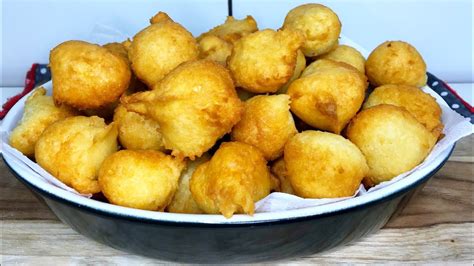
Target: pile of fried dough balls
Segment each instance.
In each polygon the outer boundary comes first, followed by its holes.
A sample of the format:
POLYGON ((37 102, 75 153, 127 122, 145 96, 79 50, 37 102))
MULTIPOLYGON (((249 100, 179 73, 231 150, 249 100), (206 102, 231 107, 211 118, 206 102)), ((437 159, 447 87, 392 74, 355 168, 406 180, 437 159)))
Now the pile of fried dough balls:
POLYGON ((39 88, 27 99, 23 117, 10 136, 11 145, 30 157, 51 174, 80 193, 91 194, 102 193, 111 204, 148 210, 200 214, 222 214, 227 218, 236 213, 254 214, 255 202, 274 192, 290 193, 305 198, 331 198, 352 196, 362 183, 368 187, 377 185, 413 168, 424 160, 442 134, 441 110, 434 98, 419 89, 426 84, 426 65, 414 46, 401 41, 387 41, 375 48, 366 60, 354 47, 338 44, 341 26, 338 16, 329 8, 319 4, 305 4, 290 10, 280 30, 258 29, 256 21, 250 16, 240 20, 230 17, 224 23, 195 38, 191 33, 164 13, 160 12, 150 19, 150 25, 139 32, 130 40, 101 46, 81 41, 69 41, 59 44, 50 53, 53 89, 52 96, 47 96, 45 89, 39 88), (366 98, 369 82, 375 88, 366 98))

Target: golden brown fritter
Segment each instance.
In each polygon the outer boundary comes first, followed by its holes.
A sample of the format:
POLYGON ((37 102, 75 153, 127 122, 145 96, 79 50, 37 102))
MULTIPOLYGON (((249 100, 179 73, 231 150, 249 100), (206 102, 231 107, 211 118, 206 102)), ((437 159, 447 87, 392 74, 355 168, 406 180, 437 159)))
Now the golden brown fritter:
POLYGON ((365 59, 361 53, 353 47, 345 45, 339 45, 333 50, 317 58, 322 59, 330 59, 335 61, 340 62, 346 63, 354 67, 362 73, 365 74, 365 59))
POLYGON ((301 78, 293 81, 288 90, 288 94, 291 98, 291 111, 302 120, 306 123, 316 128, 339 134, 345 126, 361 107, 365 96, 365 91, 367 87, 367 82, 364 76, 358 70, 343 63, 333 61, 331 66, 316 68, 311 67, 314 64, 318 64, 319 60, 309 66, 303 73, 301 78), (312 69, 309 73, 307 72, 312 69))
POLYGON ((213 60, 225 66, 227 63, 227 59, 230 55, 232 51, 232 44, 216 36, 212 35, 206 35, 198 41, 200 53, 200 58, 213 60))
POLYGON ((102 46, 117 56, 121 58, 129 65, 131 64, 131 63, 128 57, 128 51, 124 44, 123 43, 113 42, 112 43, 108 43, 102 46))
POLYGON ((297 54, 297 58, 296 62, 295 69, 292 76, 288 82, 282 87, 277 91, 277 94, 285 94, 287 91, 290 84, 295 80, 299 78, 306 67, 306 59, 302 51, 300 50, 298 50, 297 54))
POLYGON ((120 143, 125 149, 140 150, 157 150, 164 151, 164 146, 159 126, 156 121, 134 112, 129 111, 121 105, 120 105, 115 109, 114 120, 118 127, 118 134, 120 143))
POLYGON ((280 192, 294 195, 295 193, 292 186, 288 176, 288 173, 285 164, 284 159, 283 157, 275 161, 271 167, 271 172, 279 181, 279 187, 278 191, 280 192))
MULTIPOLYGON (((341 68, 341 67, 350 69, 354 70, 358 70, 356 68, 348 64, 343 62, 339 62, 329 59, 320 59, 313 61, 311 64, 306 67, 300 77, 304 77, 312 74, 321 70, 331 70, 341 68)), ((358 73, 360 77, 361 75, 361 78, 366 79, 364 75, 359 72, 358 73)))
POLYGON ((305 131, 296 135, 288 141, 285 147, 284 158, 288 176, 296 195, 307 198, 331 198, 352 196, 357 190, 368 171, 368 167, 365 158, 359 149, 353 143, 339 135, 320 131, 305 131))
POLYGON ((303 42, 303 36, 298 32, 290 30, 285 30, 275 31, 270 29, 266 29, 248 35, 235 42, 232 53, 228 60, 228 66, 232 74, 237 86, 254 93, 258 93, 275 92, 289 81, 295 71, 297 56, 297 52, 303 42))
POLYGON ((181 175, 179 182, 178 188, 175 194, 171 203, 167 206, 167 211, 175 213, 200 214, 204 213, 199 207, 195 201, 191 193, 189 184, 192 176, 197 167, 205 162, 209 161, 210 157, 206 153, 202 156, 194 161, 188 161, 186 168, 181 175))
POLYGON ((216 36, 227 42, 232 44, 239 39, 245 36, 258 30, 256 22, 252 16, 248 16, 244 19, 241 20, 235 19, 231 16, 228 16, 224 24, 219 25, 207 32, 198 37, 199 41, 205 37, 211 35, 216 36))
POLYGON ((288 139, 297 133, 293 118, 289 110, 290 99, 289 95, 281 94, 279 95, 261 95, 253 97, 245 102, 245 109, 241 120, 233 129, 231 135, 233 140, 245 143, 252 145, 260 150, 264 156, 266 160, 274 160, 282 155, 284 146, 288 139))
POLYGON ((171 71, 180 64, 187 61, 197 59, 199 53, 197 44, 191 33, 179 24, 170 19, 165 13, 160 12, 152 19, 154 23, 137 33, 134 37, 128 53, 135 75, 148 86, 151 87, 161 80, 171 71))
POLYGON ((131 75, 130 68, 122 57, 118 56, 101 46, 81 41, 67 41, 55 47, 50 54, 50 64, 52 76, 53 88, 53 98, 56 104, 66 104, 82 110, 98 108, 105 106, 117 100, 129 86, 131 75))
POLYGON ((200 208, 207 213, 212 214, 222 213, 225 217, 229 218, 235 213, 243 213, 252 215, 254 212, 254 203, 268 195, 276 185, 272 178, 262 154, 259 150, 250 145, 238 142, 226 142, 221 145, 209 162, 200 165, 193 174, 190 183, 190 189, 194 199, 200 208))
POLYGON ((425 85, 427 80, 426 71, 426 65, 422 57, 416 49, 408 43, 400 41, 386 41, 374 49, 369 56, 365 65, 366 73, 371 84, 375 86, 390 84, 410 85, 412 86, 421 87, 425 85))
POLYGON ((39 87, 26 99, 22 118, 10 135, 9 139, 10 145, 20 151, 26 156, 33 157, 35 152, 35 144, 44 130, 53 123, 64 118, 77 115, 77 112, 72 108, 65 106, 55 106, 52 97, 46 95, 46 89, 39 87))
POLYGON ((364 181, 365 184, 372 186, 384 181, 390 180, 396 176, 412 169, 424 160, 433 147, 436 141, 436 137, 432 134, 405 109, 397 106, 381 104, 361 111, 351 122, 347 130, 347 136, 362 152, 365 156, 369 167, 369 171, 364 181))
POLYGON ((239 121, 243 110, 243 104, 237 96, 230 74, 222 65, 210 60, 199 60, 184 63, 171 72, 163 81, 156 85, 152 91, 143 92, 122 98, 122 103, 128 110, 142 114, 155 120, 160 126, 165 148, 172 150, 172 155, 188 157, 192 159, 199 156, 211 148, 219 138, 231 131, 232 127, 239 121))
POLYGON ((441 121, 441 117, 442 111, 435 98, 416 87, 405 85, 382 85, 384 86, 377 87, 370 95, 362 108, 366 109, 379 104, 389 104, 402 107, 406 109, 409 112, 421 123, 438 139, 441 134, 444 126, 441 121))
POLYGON ((302 50, 306 57, 314 57, 328 52, 336 47, 338 43, 338 39, 341 31, 341 23, 337 15, 328 7, 318 4, 305 4, 290 10, 286 17, 282 28, 285 29, 300 30, 305 36, 305 41, 302 50))
POLYGON ((100 168, 98 181, 102 192, 110 203, 122 206, 140 209, 158 211, 163 211, 171 201, 178 186, 178 180, 181 172, 186 165, 183 161, 158 151, 146 150, 123 150, 115 153, 110 156, 105 160, 100 168))
POLYGON ((117 140, 117 128, 115 124, 106 125, 103 119, 95 116, 91 117, 77 116, 67 118, 58 121, 49 126, 40 137, 36 144, 35 151, 35 157, 38 164, 52 175, 67 185, 72 187, 81 193, 98 193, 100 190, 97 179, 99 169, 102 163, 107 157, 118 149, 117 140))

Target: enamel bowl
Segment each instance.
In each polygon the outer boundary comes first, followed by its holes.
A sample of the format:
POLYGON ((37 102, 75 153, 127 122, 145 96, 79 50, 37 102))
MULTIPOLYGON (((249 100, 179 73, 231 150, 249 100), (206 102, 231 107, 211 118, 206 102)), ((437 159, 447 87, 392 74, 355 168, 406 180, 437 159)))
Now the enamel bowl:
MULTIPOLYGON (((244 215, 235 215, 228 220, 221 215, 202 215, 178 214, 140 210, 117 206, 80 196, 62 189, 32 175, 31 169, 20 165, 4 154, 3 159, 13 174, 44 201, 59 219, 81 234, 102 243, 121 250, 150 257, 174 261, 198 263, 239 263, 277 260, 321 252, 354 241, 383 227, 401 204, 407 199, 444 165, 454 148, 454 144, 426 167, 416 171, 401 180, 373 192, 351 199, 314 207, 269 213, 257 213, 252 216, 244 215)), ((3 121, 4 134, 11 131, 21 117, 26 96, 16 104, 3 121)), ((428 85, 438 80, 433 76, 429 75, 428 85)), ((43 86, 51 90, 51 81, 43 86)))

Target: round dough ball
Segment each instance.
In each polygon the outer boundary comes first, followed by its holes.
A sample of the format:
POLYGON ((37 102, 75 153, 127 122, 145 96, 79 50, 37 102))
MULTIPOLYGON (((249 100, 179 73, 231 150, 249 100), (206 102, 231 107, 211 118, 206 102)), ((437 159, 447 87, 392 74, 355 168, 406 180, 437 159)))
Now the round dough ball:
POLYGON ((122 206, 140 209, 156 211, 163 211, 168 204, 170 203, 177 188, 179 176, 185 165, 183 161, 158 151, 146 150, 124 150, 114 153, 105 160, 100 168, 99 175, 99 184, 102 192, 110 203, 122 206))
POLYGON ((131 76, 131 72, 129 67, 125 60, 101 46, 81 41, 67 41, 55 47, 50 54, 50 63, 53 86, 53 99, 58 104, 66 104, 79 109, 92 109, 102 107, 112 103, 118 99, 129 86, 131 76))
POLYGON ((126 47, 123 43, 113 42, 112 43, 108 43, 102 46, 105 48, 117 56, 118 56, 124 60, 129 66, 131 63, 128 57, 128 51, 126 47))
POLYGON ((200 165, 193 174, 190 183, 190 189, 194 199, 200 208, 207 213, 212 214, 222 213, 225 217, 229 218, 235 213, 244 213, 252 215, 254 212, 254 203, 268 195, 275 185, 262 154, 259 150, 252 146, 247 144, 236 142, 226 142, 221 145, 209 162, 200 165))
POLYGON ((206 153, 202 156, 194 161, 189 161, 186 168, 181 175, 179 182, 178 188, 175 194, 171 203, 167 206, 167 211, 174 213, 200 214, 204 213, 199 207, 195 201, 191 193, 189 184, 192 176, 197 167, 205 162, 209 161, 210 157, 206 153))
POLYGON ((219 138, 230 132, 233 126, 240 120, 243 110, 243 104, 237 96, 231 77, 226 68, 212 60, 199 60, 184 63, 171 72, 163 81, 159 83, 150 91, 138 93, 121 98, 124 106, 129 110, 146 116, 158 122, 163 138, 165 148, 172 150, 172 155, 188 157, 192 159, 199 156, 211 148, 219 138))
POLYGON ((285 147, 284 158, 288 176, 292 186, 297 195, 306 198, 329 198, 346 197, 354 195, 368 171, 368 167, 365 159, 362 153, 353 143, 339 135, 326 132, 316 131, 305 131, 296 135, 288 141, 285 147))
POLYGON ((386 41, 374 49, 369 56, 365 65, 366 73, 372 85, 377 86, 388 84, 394 84, 409 85, 419 87, 423 87, 426 83, 427 79, 426 70, 426 65, 422 57, 416 49, 408 43, 400 41, 386 41))
POLYGON ((441 121, 442 110, 436 101, 435 98, 416 87, 405 85, 382 85, 384 86, 377 87, 369 96, 363 107, 365 109, 381 104, 389 104, 405 108, 409 112, 433 134, 437 138, 439 138, 444 127, 441 121))
POLYGON ((365 74, 365 59, 361 53, 354 48, 350 46, 344 45, 340 45, 335 49, 326 54, 320 56, 319 59, 328 59, 340 62, 346 63, 354 67, 362 73, 365 74))
POLYGON ((279 187, 278 191, 280 192, 294 195, 295 193, 290 181, 284 160, 283 156, 282 158, 279 159, 275 161, 271 167, 271 172, 279 181, 279 187))
POLYGON ((260 93, 275 92, 287 83, 294 74, 297 57, 297 52, 303 41, 302 35, 298 32, 290 30, 284 30, 276 31, 268 29, 247 35, 235 42, 232 53, 228 60, 228 66, 232 74, 237 86, 254 93, 260 93))
POLYGON ((341 23, 337 15, 329 8, 323 5, 317 4, 305 4, 290 10, 284 20, 283 29, 300 30, 305 36, 305 41, 302 48, 303 53, 308 57, 314 57, 330 51, 336 47, 338 43, 338 39, 341 31, 341 23))
MULTIPOLYGON (((334 62, 330 63, 336 66, 321 67, 320 69, 315 68, 313 73, 308 74, 307 70, 304 71, 301 78, 294 81, 290 86, 288 90, 288 94, 291 98, 291 111, 303 121, 313 127, 339 134, 349 121, 357 112, 360 108, 363 102, 367 85, 366 79, 360 72, 346 64, 332 61, 334 62)), ((318 60, 307 68, 311 69, 313 64, 318 64, 318 60)))
POLYGON ((216 36, 212 35, 207 35, 202 37, 199 41, 200 58, 213 60, 225 66, 226 66, 227 62, 227 58, 231 55, 233 45, 216 36))
POLYGON ((129 111, 121 105, 116 108, 113 120, 118 125, 119 139, 122 146, 127 149, 138 150, 157 150, 164 151, 164 146, 159 125, 156 121, 134 112, 129 111))
POLYGON ((197 38, 199 42, 205 37, 212 35, 212 36, 216 36, 223 40, 232 44, 239 39, 245 36, 258 30, 256 22, 252 16, 248 16, 244 19, 238 20, 231 16, 228 16, 224 24, 219 25, 215 27, 209 31, 203 34, 197 38))
POLYGON ((53 101, 52 97, 46 95, 46 89, 41 87, 34 90, 34 91, 27 99, 25 103, 23 115, 17 126, 15 128, 11 133, 9 139, 10 145, 18 150, 26 156, 33 157, 35 152, 35 145, 43 131, 50 125, 55 122, 64 118, 76 115, 78 112, 67 106, 56 106, 53 101))
POLYGON ((231 135, 233 140, 249 144, 259 149, 263 154, 266 160, 274 160, 282 155, 284 146, 288 139, 297 133, 293 118, 289 110, 290 99, 289 95, 282 94, 278 95, 261 95, 253 97, 245 102, 245 108, 244 113, 240 122, 236 124, 232 131, 231 135))
POLYGON ((129 57, 132 63, 132 68, 139 79, 144 82, 147 86, 151 87, 164 78, 170 72, 179 65, 184 62, 198 58, 199 53, 197 44, 191 33, 179 24, 170 19, 165 13, 160 12, 151 20, 155 22, 135 35, 129 50, 129 57))
POLYGON ((103 119, 95 116, 91 117, 75 116, 58 121, 46 128, 35 145, 35 157, 38 164, 52 175, 67 185, 72 187, 81 193, 87 194, 100 192, 100 188, 97 180, 99 168, 104 160, 118 149, 117 138, 117 126, 113 123, 106 125, 103 119))
POLYGON ((412 169, 424 160, 434 146, 436 139, 433 135, 406 110, 397 106, 381 104, 361 111, 351 122, 347 130, 347 136, 362 152, 365 156, 369 167, 369 171, 364 181, 365 185, 372 186, 390 180, 396 176, 412 169))
POLYGON ((287 91, 290 84, 295 80, 299 78, 306 67, 306 59, 302 51, 300 50, 298 50, 297 54, 297 58, 296 62, 295 69, 292 76, 288 82, 282 87, 277 91, 277 94, 286 94, 287 91))

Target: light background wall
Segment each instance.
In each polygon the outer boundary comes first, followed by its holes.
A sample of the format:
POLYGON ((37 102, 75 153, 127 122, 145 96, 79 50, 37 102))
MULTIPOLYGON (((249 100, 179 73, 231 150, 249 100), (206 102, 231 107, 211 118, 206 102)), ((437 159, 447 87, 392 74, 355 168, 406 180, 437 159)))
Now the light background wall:
MULTIPOLYGON (((47 63, 49 50, 60 42, 71 39, 78 39, 90 41, 107 40, 113 41, 126 36, 130 37, 148 24, 148 20, 156 11, 161 10, 168 12, 172 18, 179 22, 196 35, 222 22, 227 14, 227 0, 186 1, 182 0, 128 0, 112 1, 72 0, 68 1, 54 0, 1 0, 1 62, 0 67, 1 73, 0 86, 22 86, 25 74, 33 62, 47 63)), ((343 34, 369 51, 385 40, 404 40, 413 44, 425 58, 429 71, 449 82, 474 82, 473 66, 473 5, 471 0, 445 0, 431 1, 385 0, 381 1, 369 0, 341 0, 337 1, 314 1, 327 5, 339 15, 343 25, 343 34)), ((234 0, 234 16, 241 18, 248 14, 253 15, 261 28, 280 28, 285 15, 291 8, 309 1, 255 0, 234 0)))

